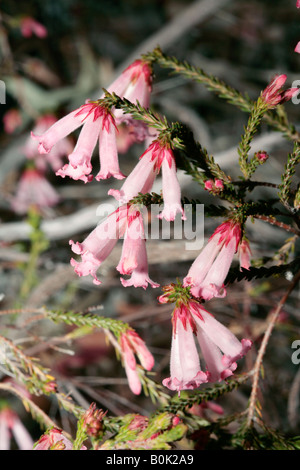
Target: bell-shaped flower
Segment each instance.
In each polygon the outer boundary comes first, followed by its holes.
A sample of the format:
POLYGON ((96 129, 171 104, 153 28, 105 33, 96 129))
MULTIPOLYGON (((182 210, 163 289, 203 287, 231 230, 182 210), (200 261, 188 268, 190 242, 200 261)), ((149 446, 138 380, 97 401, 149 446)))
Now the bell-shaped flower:
POLYGON ((154 359, 152 355, 146 346, 146 344, 134 330, 129 330, 121 335, 120 340, 121 351, 124 364, 125 370, 128 380, 129 386, 131 390, 134 394, 139 395, 142 389, 142 385, 139 377, 135 355, 137 355, 141 364, 143 368, 149 371, 153 368, 154 364, 154 359))
POLYGON ((239 247, 238 252, 239 256, 240 268, 246 269, 248 270, 251 266, 251 251, 250 246, 248 240, 244 238, 240 244, 239 247))
POLYGON ((54 187, 49 183, 44 174, 35 168, 26 168, 23 172, 18 183, 16 193, 11 200, 11 206, 14 211, 19 214, 26 214, 31 207, 36 207, 40 209, 44 209, 56 205, 60 200, 60 198, 54 187))
POLYGON ((123 245, 121 259, 116 269, 123 275, 130 275, 132 276, 128 279, 121 278, 122 286, 127 287, 131 286, 138 287, 142 287, 146 289, 149 283, 154 288, 159 287, 159 284, 155 283, 149 278, 145 236, 142 214, 139 211, 129 222, 126 229, 123 245))
POLYGON ((139 161, 133 170, 126 179, 120 190, 110 189, 107 194, 114 196, 120 203, 126 203, 141 193, 145 194, 151 191, 154 181, 161 168, 162 170, 164 208, 159 217, 164 218, 169 221, 174 220, 177 213, 182 213, 182 219, 186 219, 184 213, 181 203, 181 192, 176 171, 175 159, 172 151, 168 146, 155 139, 149 146, 145 152, 141 156, 139 161))
MULTIPOLYGON (((48 163, 54 171, 58 171, 63 164, 63 158, 72 153, 74 147, 70 138, 66 137, 60 140, 49 153, 42 155, 38 153, 38 143, 29 136, 22 150, 24 151, 25 155, 28 159, 34 160, 35 166, 41 171, 46 171, 48 163)), ((34 135, 38 135, 42 134, 57 121, 56 117, 52 114, 47 114, 38 118, 32 131, 34 135)))
POLYGON ((224 287, 224 283, 233 259, 234 255, 237 251, 241 238, 241 225, 230 220, 225 222, 218 227, 210 238, 208 242, 191 266, 187 275, 184 280, 184 286, 191 286, 191 292, 194 297, 209 300, 214 297, 225 297, 226 291, 224 287))
MULTIPOLYGON (((114 93, 121 98, 124 98, 135 104, 139 103, 143 108, 148 108, 150 104, 150 97, 152 89, 152 68, 149 63, 139 58, 126 68, 121 74, 106 90, 110 93, 114 93)), ((118 124, 122 122, 122 118, 128 119, 128 115, 124 115, 122 110, 117 110, 113 111, 118 124)))

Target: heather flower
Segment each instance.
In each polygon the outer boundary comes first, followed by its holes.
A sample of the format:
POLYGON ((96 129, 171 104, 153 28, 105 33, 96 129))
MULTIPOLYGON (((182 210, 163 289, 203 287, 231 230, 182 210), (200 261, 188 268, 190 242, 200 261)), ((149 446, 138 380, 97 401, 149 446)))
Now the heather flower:
POLYGON ((172 319, 173 327, 170 366, 170 377, 163 380, 163 384, 169 389, 178 391, 198 388, 202 383, 213 382, 219 382, 232 375, 237 366, 236 361, 244 356, 251 347, 252 343, 249 339, 244 339, 240 342, 231 331, 215 319, 213 315, 203 308, 201 304, 196 301, 190 300, 187 302, 179 302, 174 310, 172 319), (196 343, 199 345, 205 365, 205 371, 201 369, 199 357, 197 350, 196 343))
POLYGON ((74 253, 81 255, 81 262, 78 262, 72 258, 71 263, 76 273, 80 276, 92 275, 94 284, 102 284, 96 274, 98 269, 102 263, 110 254, 119 239, 124 235, 124 239, 122 253, 117 269, 122 274, 132 276, 127 280, 121 278, 122 285, 126 287, 132 285, 146 289, 149 283, 153 288, 159 286, 149 278, 148 271, 148 267, 142 217, 141 212, 133 206, 127 205, 123 205, 111 214, 99 225, 90 234, 82 243, 75 243, 70 239, 70 244, 74 253))
POLYGON ((191 292, 194 297, 200 297, 206 300, 209 300, 214 297, 223 297, 227 294, 224 286, 224 282, 235 254, 241 241, 241 229, 240 224, 230 220, 223 223, 218 227, 210 238, 208 242, 196 259, 190 268, 188 273, 184 280, 184 286, 191 286, 191 292))
POLYGON ((209 179, 204 182, 204 189, 205 189, 212 193, 216 194, 223 190, 224 188, 224 184, 222 180, 221 179, 217 179, 213 180, 209 179))
POLYGON ((240 244, 239 247, 238 251, 240 264, 240 268, 246 269, 248 270, 251 266, 251 251, 250 246, 248 241, 244 238, 240 244))
POLYGON ((294 52, 299 53, 300 53, 300 41, 299 41, 296 46, 294 50, 294 52))
POLYGON ((26 214, 31 207, 37 207, 42 209, 54 206, 59 202, 60 198, 58 194, 54 188, 40 171, 34 168, 25 169, 20 178, 15 196, 11 199, 11 206, 14 211, 19 214, 26 214))
POLYGON ((32 36, 33 34, 40 38, 44 38, 46 37, 48 33, 46 27, 31 17, 23 17, 20 22, 20 26, 21 34, 25 37, 27 38, 32 36))
POLYGON ((185 219, 184 212, 181 203, 181 191, 176 172, 175 159, 172 150, 166 145, 155 139, 141 156, 138 163, 130 174, 126 179, 120 190, 110 189, 107 193, 117 199, 120 203, 124 203, 128 202, 140 193, 144 194, 151 192, 154 181, 161 168, 162 170, 162 177, 164 206, 163 211, 159 214, 159 218, 164 218, 169 221, 173 221, 178 212, 182 214, 182 219, 185 219))
MULTIPOLYGON (((34 450, 73 450, 73 444, 69 439, 65 437, 61 430, 56 428, 52 428, 45 432, 40 438, 34 446, 34 450)), ((87 450, 86 446, 82 446, 80 450, 87 450)))
POLYGON ((100 438, 103 434, 103 417, 107 414, 102 411, 103 410, 98 410, 95 403, 92 403, 87 411, 85 412, 84 417, 84 421, 83 425, 86 432, 88 436, 95 438, 100 438))
MULTIPOLYGON (((114 82, 108 87, 107 91, 110 93, 114 93, 122 99, 126 99, 132 103, 135 104, 139 103, 143 108, 149 108, 152 88, 152 68, 148 62, 138 59, 128 66, 114 82)), ((124 123, 128 131, 127 140, 122 144, 127 146, 127 149, 133 142, 142 142, 147 138, 149 134, 147 125, 141 121, 133 119, 131 115, 123 112, 123 110, 113 108, 113 113, 118 130, 124 123)))
MULTIPOLYGON (((152 89, 152 69, 150 64, 140 59, 138 59, 125 69, 122 73, 106 90, 110 93, 114 93, 121 98, 124 98, 135 104, 139 103, 143 108, 149 108, 150 102, 150 97, 152 89)), ((130 118, 128 115, 124 115, 122 110, 115 110, 114 114, 119 123, 130 118)))
POLYGON ((187 411, 192 414, 201 417, 205 417, 205 410, 208 409, 215 413, 219 415, 223 415, 224 414, 224 410, 221 406, 216 403, 212 401, 207 401, 199 404, 195 404, 187 411))
MULTIPOLYGON (((123 111, 114 109, 112 114, 106 107, 101 105, 101 100, 93 102, 88 101, 78 109, 73 111, 55 123, 45 132, 38 136, 32 131, 32 138, 39 141, 38 151, 42 154, 48 154, 54 145, 81 126, 82 128, 75 149, 69 156, 69 162, 56 172, 57 175, 64 177, 68 176, 76 180, 87 182, 91 181, 93 177, 91 173, 92 169, 91 158, 96 145, 99 139, 99 155, 101 168, 96 177, 97 180, 113 177, 120 180, 125 177, 119 168, 117 144, 117 125, 123 123, 130 124, 133 129, 132 133, 136 141, 144 140, 147 133, 145 125, 135 124, 130 115, 123 115, 123 111)), ((145 107, 149 106, 152 78, 152 72, 150 66, 142 60, 137 60, 130 66, 108 87, 108 91, 128 100, 134 103, 138 102, 145 107)))
MULTIPOLYGON (((73 149, 73 144, 70 138, 66 137, 61 139, 49 152, 43 155, 38 153, 38 146, 37 141, 29 137, 26 141, 23 149, 25 156, 29 159, 34 160, 36 167, 41 171, 46 171, 47 165, 48 163, 56 173, 63 164, 63 158, 72 153, 73 149)), ((37 119, 33 132, 34 135, 38 135, 42 134, 57 121, 56 117, 52 114, 46 114, 37 119)))
POLYGON ((130 389, 134 394, 139 395, 142 389, 142 385, 139 377, 135 355, 137 355, 141 364, 143 368, 149 371, 153 368, 154 364, 154 359, 152 355, 146 346, 145 343, 134 330, 129 330, 121 335, 120 342, 121 349, 122 355, 124 362, 125 371, 128 379, 130 389))
POLYGON ((8 134, 13 134, 16 129, 22 125, 22 117, 20 111, 16 109, 11 109, 5 113, 3 117, 4 131, 8 134))
POLYGON ((213 189, 214 185, 214 184, 213 180, 209 179, 210 180, 206 180, 204 184, 204 188, 209 191, 211 191, 213 189))
POLYGON ((299 89, 297 88, 290 88, 284 91, 283 92, 282 88, 287 78, 286 74, 282 74, 275 77, 262 93, 261 97, 263 101, 267 106, 270 109, 289 100, 298 93, 299 89))
POLYGON ((85 182, 91 181, 94 177, 91 175, 92 167, 91 160, 94 149, 99 139, 99 153, 101 169, 96 178, 97 180, 107 178, 113 176, 118 179, 124 178, 124 175, 120 172, 117 155, 117 149, 114 118, 107 109, 96 102, 88 102, 66 116, 54 123, 44 134, 37 136, 32 132, 32 137, 39 141, 38 151, 42 154, 46 154, 50 152, 51 148, 61 140, 82 125, 82 128, 77 143, 72 153, 68 156, 69 162, 55 173, 63 177, 68 176, 76 180, 81 180, 85 182))
POLYGON ((264 163, 269 157, 270 156, 266 153, 268 152, 262 151, 258 151, 260 152, 255 153, 256 158, 258 159, 260 163, 264 163))
POLYGON ((0 410, 0 450, 10 450, 11 444, 11 437, 13 436, 20 450, 32 450, 34 443, 26 428, 22 423, 17 414, 11 409, 7 407, 5 407, 0 410))

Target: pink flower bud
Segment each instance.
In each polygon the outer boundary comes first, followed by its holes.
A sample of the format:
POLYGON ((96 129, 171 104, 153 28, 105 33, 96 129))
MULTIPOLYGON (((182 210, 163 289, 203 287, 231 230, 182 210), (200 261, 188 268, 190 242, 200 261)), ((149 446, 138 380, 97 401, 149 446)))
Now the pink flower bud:
POLYGON ((224 189, 224 185, 222 180, 218 179, 217 179, 214 181, 215 187, 216 188, 219 190, 223 190, 224 189))
POLYGON ((281 90, 287 78, 286 74, 282 74, 275 77, 262 93, 261 97, 262 97, 263 101, 267 104, 270 109, 289 100, 299 92, 299 88, 291 88, 285 91, 281 90))
POLYGON ((206 180, 204 184, 204 188, 209 191, 211 191, 213 188, 214 184, 213 180, 206 180))
POLYGON ((34 18, 30 17, 24 17, 23 19, 22 17, 20 24, 21 33, 25 38, 31 37, 34 33, 37 37, 41 38, 45 38, 48 34, 47 30, 44 25, 43 25, 35 20, 34 18))
POLYGON ((22 125, 22 117, 20 111, 16 109, 11 109, 4 114, 3 119, 4 129, 7 134, 13 134, 16 129, 22 125))
POLYGON ((260 151, 255 154, 257 159, 262 163, 264 163, 269 157, 269 155, 264 151, 260 151))

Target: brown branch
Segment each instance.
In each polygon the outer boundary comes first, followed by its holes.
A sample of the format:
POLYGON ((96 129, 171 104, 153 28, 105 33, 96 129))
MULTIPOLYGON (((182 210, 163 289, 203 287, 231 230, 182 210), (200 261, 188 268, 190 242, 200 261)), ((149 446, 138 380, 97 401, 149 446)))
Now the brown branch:
POLYGON ((248 408, 247 423, 247 427, 250 427, 253 423, 255 419, 256 404, 258 388, 261 365, 262 365, 263 359, 268 343, 270 337, 279 315, 290 294, 296 286, 300 279, 300 270, 295 276, 289 288, 279 302, 277 307, 274 312, 270 314, 269 323, 264 335, 258 354, 253 370, 253 374, 252 389, 248 408))

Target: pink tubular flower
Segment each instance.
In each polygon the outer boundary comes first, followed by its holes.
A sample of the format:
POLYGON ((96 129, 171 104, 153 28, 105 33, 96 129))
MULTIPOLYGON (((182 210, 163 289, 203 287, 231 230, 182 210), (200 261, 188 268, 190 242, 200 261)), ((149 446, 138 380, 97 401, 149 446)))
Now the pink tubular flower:
POLYGON ((99 138, 100 163, 104 166, 103 171, 97 174, 97 179, 103 179, 112 176, 118 179, 125 178, 119 169, 117 157, 117 149, 114 118, 107 109, 103 107, 96 102, 89 102, 55 122, 43 135, 37 136, 32 132, 32 138, 39 141, 38 151, 42 154, 46 154, 50 152, 51 148, 68 135, 82 125, 83 126, 76 145, 73 151, 69 156, 69 164, 65 165, 55 173, 63 177, 68 176, 76 180, 81 180, 85 182, 91 181, 93 177, 91 174, 92 169, 91 160, 94 149, 99 138))
POLYGON ((184 280, 184 286, 191 286, 191 292, 194 297, 201 298, 208 300, 214 297, 223 297, 227 294, 224 286, 224 282, 229 270, 234 255, 237 251, 241 238, 241 225, 230 220, 223 223, 218 227, 210 238, 207 244, 198 256, 192 265, 187 275, 184 280))
POLYGON ((16 194, 11 201, 11 206, 14 211, 19 214, 25 214, 32 205, 39 208, 45 208, 54 206, 59 202, 60 198, 54 187, 50 184, 41 172, 34 168, 27 168, 22 174, 18 185, 16 194))
MULTIPOLYGON (((73 446, 72 442, 63 435, 62 431, 56 428, 52 428, 41 436, 37 443, 34 446, 34 450, 73 450, 73 446)), ((80 450, 87 450, 86 446, 82 446, 80 450)))
MULTIPOLYGON (((49 152, 44 155, 40 155, 38 152, 38 145, 36 141, 29 137, 26 141, 23 150, 27 158, 34 160, 37 168, 42 171, 46 170, 47 162, 56 173, 63 164, 62 158, 70 154, 73 150, 73 145, 71 141, 68 137, 62 138, 49 152)), ((38 135, 42 134, 57 121, 56 117, 52 114, 44 115, 37 119, 33 132, 34 135, 38 135)))
POLYGON ((121 274, 127 275, 131 275, 131 278, 127 280, 121 278, 122 285, 126 287, 130 286, 147 288, 149 283, 154 288, 160 285, 155 283, 149 278, 148 271, 148 265, 145 240, 143 221, 142 215, 139 211, 135 211, 135 213, 129 218, 125 234, 120 262, 116 268, 121 274))
POLYGON ((299 41, 296 46, 294 50, 294 52, 299 53, 300 53, 300 41, 299 41))
POLYGON ((26 429, 20 420, 17 414, 11 409, 5 406, 0 412, 0 450, 10 450, 11 432, 20 450, 32 450, 34 443, 31 437, 26 429))
POLYGON ((102 282, 97 278, 96 273, 101 264, 110 254, 119 239, 124 235, 124 239, 122 253, 117 269, 121 274, 131 274, 131 278, 127 280, 121 279, 122 284, 126 287, 132 285, 146 289, 148 283, 153 287, 159 287, 149 278, 148 271, 148 267, 142 217, 141 212, 130 205, 124 205, 119 208, 107 217, 108 218, 94 229, 89 236, 85 239, 83 243, 74 243, 71 239, 70 244, 74 253, 81 255, 81 263, 71 259, 71 264, 79 276, 93 275, 95 285, 102 282))
MULTIPOLYGON (((138 102, 143 108, 148 108, 150 104, 150 97, 152 89, 152 69, 150 64, 140 59, 138 59, 125 69, 119 77, 108 87, 107 91, 110 93, 114 93, 121 98, 124 98, 135 104, 138 102)), ((115 110, 114 114, 118 122, 122 122, 123 112, 122 110, 115 110)), ((124 119, 127 119, 125 115, 124 119)))
POLYGON ((240 267, 241 268, 246 269, 248 270, 251 266, 251 251, 249 243, 246 239, 243 239, 239 246, 238 253, 239 253, 240 267))
POLYGON ((144 342, 135 331, 129 330, 122 334, 120 340, 122 354, 124 362, 125 369, 131 391, 138 396, 141 392, 142 386, 138 374, 136 360, 134 355, 137 354, 143 368, 149 371, 153 368, 154 364, 154 359, 152 355, 146 346, 144 342))
POLYGON ((37 37, 41 38, 45 38, 48 34, 47 30, 44 25, 43 25, 35 20, 34 18, 30 17, 24 17, 23 19, 22 17, 20 24, 21 33, 25 38, 31 37, 34 33, 37 37))
POLYGON ((181 204, 181 192, 179 183, 177 178, 175 160, 172 150, 167 146, 160 142, 155 140, 140 157, 140 160, 128 177, 126 179, 120 190, 109 189, 108 194, 116 198, 119 202, 124 203, 128 202, 140 193, 144 194, 151 191, 154 181, 161 168, 162 170, 164 209, 158 218, 164 218, 169 221, 174 219, 179 211, 182 215, 182 219, 186 219, 181 204))
POLYGON ((233 334, 230 330, 220 323, 207 311, 198 302, 190 300, 188 303, 182 303, 176 307, 173 313, 173 329, 171 353, 170 368, 171 376, 163 380, 163 384, 169 389, 178 391, 198 388, 202 383, 211 382, 219 382, 232 375, 237 366, 236 361, 244 356, 251 347, 252 343, 249 339, 244 339, 240 342, 233 334), (195 342, 195 338, 199 344, 206 367, 206 372, 201 370, 199 358, 195 342))
POLYGON ((290 88, 284 91, 281 89, 286 81, 287 77, 284 73, 280 75, 275 77, 262 93, 261 97, 262 97, 263 101, 267 104, 268 108, 272 108, 289 100, 299 92, 299 88, 290 88))

